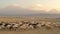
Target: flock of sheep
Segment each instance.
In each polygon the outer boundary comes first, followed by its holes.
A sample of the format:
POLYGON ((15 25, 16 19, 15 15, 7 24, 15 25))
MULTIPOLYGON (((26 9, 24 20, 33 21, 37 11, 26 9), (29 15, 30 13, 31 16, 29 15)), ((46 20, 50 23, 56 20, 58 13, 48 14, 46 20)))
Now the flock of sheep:
POLYGON ((19 30, 17 29, 22 30, 26 30, 39 28, 45 27, 45 28, 49 29, 57 27, 60 28, 60 23, 56 22, 58 23, 47 22, 43 22, 45 21, 39 22, 32 21, 30 22, 26 21, 22 21, 18 23, 10 23, 0 22, 0 30, 19 30))

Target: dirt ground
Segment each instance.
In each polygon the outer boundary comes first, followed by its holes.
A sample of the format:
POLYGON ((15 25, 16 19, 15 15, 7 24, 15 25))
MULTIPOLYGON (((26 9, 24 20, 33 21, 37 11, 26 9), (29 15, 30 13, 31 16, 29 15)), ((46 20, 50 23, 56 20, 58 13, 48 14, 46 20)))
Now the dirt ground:
POLYGON ((43 29, 37 29, 31 30, 19 31, 4 31, 6 30, 0 31, 0 34, 60 34, 60 28, 48 29, 50 30, 46 29, 42 28, 43 29))

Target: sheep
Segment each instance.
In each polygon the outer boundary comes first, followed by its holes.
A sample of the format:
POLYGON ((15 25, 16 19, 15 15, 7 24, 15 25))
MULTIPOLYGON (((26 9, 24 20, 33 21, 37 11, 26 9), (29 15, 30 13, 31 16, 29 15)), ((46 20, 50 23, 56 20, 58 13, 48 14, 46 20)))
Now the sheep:
POLYGON ((8 24, 6 27, 6 29, 11 30, 12 28, 12 24, 8 24))
POLYGON ((52 29, 53 27, 51 22, 47 22, 45 25, 46 28, 48 29, 52 29))
POLYGON ((0 31, 2 29, 1 25, 0 27, 0 31))
POLYGON ((48 29, 49 29, 53 28, 49 25, 44 26, 48 29))
POLYGON ((34 24, 35 24, 35 21, 32 21, 29 23, 34 24))
POLYGON ((18 30, 19 25, 20 24, 12 24, 12 29, 16 30, 17 28, 18 30))
POLYGON ((21 26, 24 24, 21 22, 17 23, 21 26))
POLYGON ((37 28, 37 24, 39 23, 30 23, 29 25, 33 26, 33 28, 37 28))
POLYGON ((0 27, 1 29, 5 29, 7 27, 3 26, 6 24, 4 23, 0 23, 0 27))
POLYGON ((56 27, 60 28, 60 23, 56 23, 55 27, 56 27))
POLYGON ((0 29, 2 29, 6 30, 7 29, 7 25, 9 25, 9 23, 0 23, 0 29))
POLYGON ((26 24, 22 24, 24 25, 20 26, 20 30, 27 30, 28 29, 28 25, 26 24))
POLYGON ((36 25, 38 27, 36 28, 41 28, 41 24, 40 23, 36 25))
POLYGON ((20 21, 24 24, 26 23, 24 21, 20 21))
POLYGON ((21 21, 23 22, 15 23, 8 23, 0 22, 0 30, 4 29, 3 30, 5 29, 10 30, 19 30, 17 29, 22 30, 26 30, 33 29, 31 30, 38 28, 39 28, 39 29, 43 27, 47 29, 51 29, 55 27, 59 27, 60 29, 60 24, 58 23, 45 22, 44 21, 39 23, 34 21, 29 22, 25 21, 21 21))
POLYGON ((34 26, 33 25, 29 25, 29 29, 34 29, 34 26))
POLYGON ((41 22, 41 27, 45 27, 45 22, 41 22))
POLYGON ((0 21, 0 31, 2 28, 3 22, 2 24, 0 21))

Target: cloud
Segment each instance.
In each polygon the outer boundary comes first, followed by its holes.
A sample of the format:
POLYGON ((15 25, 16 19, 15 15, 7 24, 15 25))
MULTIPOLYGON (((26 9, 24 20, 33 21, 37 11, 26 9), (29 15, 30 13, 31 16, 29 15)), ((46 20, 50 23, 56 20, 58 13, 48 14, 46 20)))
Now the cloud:
POLYGON ((43 5, 41 4, 33 4, 29 6, 28 9, 33 10, 42 10, 43 9, 43 5))
POLYGON ((11 4, 7 6, 4 8, 11 9, 18 9, 23 8, 22 5, 18 4, 11 4))
POLYGON ((41 11, 42 10, 46 12, 47 12, 51 9, 47 6, 42 4, 37 3, 39 4, 32 4, 26 9, 32 10, 36 11, 34 10, 38 11, 41 11))
POLYGON ((21 5, 19 4, 12 4, 12 6, 19 7, 21 5))
POLYGON ((60 0, 48 0, 45 5, 49 7, 50 9, 54 9, 52 8, 59 10, 60 12, 59 8, 60 10, 60 0))
MULTIPOLYGON (((48 12, 52 9, 56 9, 58 13, 59 11, 60 13, 60 6, 57 1, 59 0, 57 0, 53 1, 55 0, 52 1, 46 0, 49 1, 48 3, 44 4, 37 3, 29 5, 30 6, 26 9, 32 10, 36 11, 34 10, 38 11, 43 10, 46 12, 48 12), (57 3, 56 4, 56 2, 57 2, 57 3)), ((60 3, 60 2, 59 1, 59 3, 60 3)))
POLYGON ((24 8, 19 4, 12 4, 3 9, 0 9, 0 16, 1 14, 4 15, 25 15, 32 14, 36 14, 40 13, 38 14, 42 13, 45 14, 43 13, 54 14, 59 14, 60 12, 59 12, 55 9, 51 9, 48 11, 46 11, 48 7, 44 5, 40 4, 33 4, 28 6, 30 7, 24 8))

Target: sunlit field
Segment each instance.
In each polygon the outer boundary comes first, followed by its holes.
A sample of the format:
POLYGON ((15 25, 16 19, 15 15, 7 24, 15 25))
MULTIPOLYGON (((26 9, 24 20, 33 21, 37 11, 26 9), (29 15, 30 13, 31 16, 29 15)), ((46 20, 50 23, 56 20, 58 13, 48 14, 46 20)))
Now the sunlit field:
MULTIPOLYGON (((20 29, 14 30, 7 30, 3 29, 5 30, 0 30, 0 34, 60 34, 60 27, 55 27, 50 29, 43 27, 41 28, 39 28, 27 30, 18 30, 20 29)), ((34 21, 39 23, 42 22, 46 22, 44 23, 48 22, 55 23, 60 22, 60 19, 58 18, 47 18, 35 17, 0 17, 0 23, 2 21, 6 23, 20 23, 22 21, 29 21, 27 22, 34 21)))
POLYGON ((40 17, 42 18, 38 17, 28 17, 22 16, 24 17, 0 17, 0 21, 9 22, 15 22, 26 21, 35 21, 40 22, 42 21, 49 22, 47 21, 52 22, 60 22, 60 18, 44 18, 40 17))

